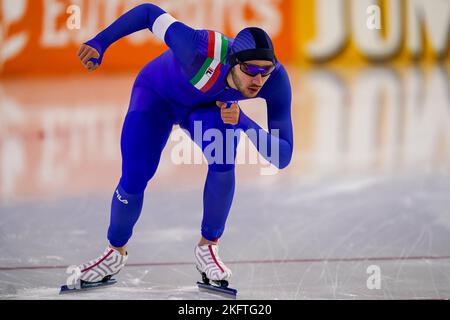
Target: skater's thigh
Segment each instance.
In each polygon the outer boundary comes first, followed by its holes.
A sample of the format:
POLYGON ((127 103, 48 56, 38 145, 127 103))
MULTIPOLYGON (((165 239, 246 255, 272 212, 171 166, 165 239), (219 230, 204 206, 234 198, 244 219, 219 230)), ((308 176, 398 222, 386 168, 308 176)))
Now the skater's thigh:
POLYGON ((218 171, 226 171, 234 168, 237 148, 240 138, 240 131, 233 126, 224 123, 221 117, 220 110, 217 106, 213 105, 214 106, 194 110, 182 121, 180 125, 184 130, 188 131, 190 137, 197 145, 201 147, 211 169, 218 171))
POLYGON ((145 188, 147 183, 153 176, 159 163, 162 151, 166 144, 173 126, 173 121, 167 105, 157 97, 152 96, 139 90, 134 89, 129 110, 125 118, 121 138, 122 166, 122 186, 127 192, 132 193, 142 192, 145 188))

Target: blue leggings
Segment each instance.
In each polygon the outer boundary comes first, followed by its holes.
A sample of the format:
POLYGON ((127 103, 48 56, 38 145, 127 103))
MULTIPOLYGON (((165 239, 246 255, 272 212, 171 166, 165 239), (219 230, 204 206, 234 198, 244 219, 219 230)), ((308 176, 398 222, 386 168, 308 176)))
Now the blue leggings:
MULTIPOLYGON (((143 206, 144 192, 148 183, 156 172, 162 152, 167 142, 174 124, 178 124, 194 138, 195 121, 200 121, 203 132, 209 129, 214 129, 226 138, 226 129, 234 129, 231 125, 224 124, 220 116, 220 110, 215 104, 208 107, 190 111, 183 114, 176 110, 147 88, 134 86, 129 109, 124 122, 121 139, 122 165, 122 176, 112 198, 110 225, 108 231, 108 240, 112 246, 123 247, 131 238, 134 226, 138 220, 143 206)), ((233 199, 235 187, 235 167, 234 163, 239 137, 238 133, 227 145, 225 139, 220 143, 213 138, 209 141, 195 141, 202 149, 208 162, 208 171, 203 196, 203 217, 201 229, 202 237, 214 242, 222 236, 233 199), (204 153, 213 142, 215 147, 213 152, 204 153)))

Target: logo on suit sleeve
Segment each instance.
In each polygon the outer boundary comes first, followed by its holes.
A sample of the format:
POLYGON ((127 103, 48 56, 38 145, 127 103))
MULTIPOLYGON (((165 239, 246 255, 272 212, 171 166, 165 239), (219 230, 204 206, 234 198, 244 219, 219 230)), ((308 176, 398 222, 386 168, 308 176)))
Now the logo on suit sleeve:
POLYGON ((205 73, 208 77, 211 77, 213 75, 214 71, 214 69, 210 67, 209 67, 205 73))

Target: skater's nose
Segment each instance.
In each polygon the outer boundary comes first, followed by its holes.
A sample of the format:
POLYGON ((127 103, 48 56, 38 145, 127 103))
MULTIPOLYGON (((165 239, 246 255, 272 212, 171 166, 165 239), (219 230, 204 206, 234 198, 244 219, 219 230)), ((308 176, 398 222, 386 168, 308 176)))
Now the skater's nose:
POLYGON ((262 86, 263 82, 263 79, 261 74, 260 73, 258 74, 254 77, 253 76, 252 83, 252 84, 260 86, 262 86))

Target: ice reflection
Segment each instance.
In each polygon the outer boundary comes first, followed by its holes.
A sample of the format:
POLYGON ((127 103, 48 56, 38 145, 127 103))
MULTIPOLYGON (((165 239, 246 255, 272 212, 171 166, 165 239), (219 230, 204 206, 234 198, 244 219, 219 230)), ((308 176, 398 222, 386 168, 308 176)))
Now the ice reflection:
POLYGON ((401 170, 429 170, 448 169, 450 162, 450 94, 447 68, 443 66, 434 66, 429 68, 411 67, 404 69, 396 69, 388 67, 373 67, 349 71, 312 70, 306 72, 299 78, 296 105, 301 106, 296 112, 297 133, 300 143, 297 159, 301 164, 297 172, 305 171, 318 173, 350 171, 360 171, 389 172, 401 170))

